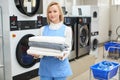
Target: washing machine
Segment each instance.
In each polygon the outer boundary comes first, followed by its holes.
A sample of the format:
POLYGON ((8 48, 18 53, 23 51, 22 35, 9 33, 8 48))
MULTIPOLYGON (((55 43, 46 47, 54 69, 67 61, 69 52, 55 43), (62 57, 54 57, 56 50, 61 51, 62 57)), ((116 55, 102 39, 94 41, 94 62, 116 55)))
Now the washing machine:
POLYGON ((40 12, 38 11, 42 10, 41 5, 40 6, 42 0, 9 0, 7 1, 1 0, 0 6, 2 6, 2 8, 3 16, 2 14, 3 20, 2 22, 3 26, 3 44, 4 60, 4 64, 5 80, 29 80, 34 77, 39 75, 38 74, 37 72, 39 67, 39 59, 34 59, 32 56, 28 55, 27 56, 26 50, 29 48, 28 43, 28 38, 32 36, 38 35, 40 29, 38 29, 42 26, 41 22, 42 18, 40 12))
POLYGON ((77 52, 78 50, 77 54, 77 58, 78 58, 85 55, 89 54, 90 50, 90 39, 91 35, 90 37, 91 29, 91 17, 78 17, 78 21, 77 30, 77 39, 78 37, 77 41, 77 45, 78 43, 77 48, 77 52))
POLYGON ((40 59, 34 59, 34 57, 30 55, 26 54, 28 53, 26 52, 29 47, 28 45, 29 37, 35 36, 39 35, 40 29, 39 29, 42 24, 39 24, 42 22, 39 20, 42 20, 42 17, 40 16, 38 16, 38 19, 36 21, 32 20, 34 21, 29 20, 25 21, 21 21, 17 20, 17 16, 10 16, 10 51, 12 52, 10 52, 12 56, 11 57, 11 75, 13 80, 28 80, 36 76, 38 76, 38 71, 40 59))
POLYGON ((70 27, 71 27, 72 31, 72 49, 70 54, 68 58, 69 58, 69 61, 73 61, 76 57, 76 52, 77 54, 76 48, 77 50, 76 46, 77 45, 76 42, 77 37, 76 39, 77 35, 76 37, 77 32, 76 34, 77 30, 77 17, 71 17, 73 16, 69 17, 64 17, 64 24, 70 27))
POLYGON ((90 54, 94 55, 97 59, 98 56, 98 49, 99 39, 98 41, 99 36, 99 32, 97 31, 93 32, 91 32, 91 47, 90 54))
POLYGON ((99 39, 99 25, 97 21, 93 22, 91 24, 91 47, 90 54, 94 55, 97 59, 99 53, 98 49, 99 39))
POLYGON ((91 42, 90 46, 91 44, 90 54, 94 54, 97 58, 98 52, 98 46, 97 46, 99 41, 98 36, 99 38, 98 32, 99 34, 99 7, 98 6, 90 5, 84 5, 80 6, 73 6, 72 10, 72 14, 78 16, 90 16, 91 18, 91 42), (95 39, 94 41, 92 40, 95 39), (75 13, 76 12, 78 13, 75 13), (94 48, 96 49, 93 49, 94 48))

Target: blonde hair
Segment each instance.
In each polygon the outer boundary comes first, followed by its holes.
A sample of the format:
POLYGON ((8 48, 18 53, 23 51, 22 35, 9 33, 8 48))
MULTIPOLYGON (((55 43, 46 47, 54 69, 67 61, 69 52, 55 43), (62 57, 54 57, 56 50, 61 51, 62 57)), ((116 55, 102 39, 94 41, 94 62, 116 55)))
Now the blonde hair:
POLYGON ((64 21, 64 18, 62 9, 59 3, 55 2, 52 2, 48 5, 47 10, 47 20, 48 24, 50 24, 50 20, 48 16, 49 10, 50 7, 54 5, 57 5, 58 9, 59 9, 60 13, 59 17, 60 21, 64 21))

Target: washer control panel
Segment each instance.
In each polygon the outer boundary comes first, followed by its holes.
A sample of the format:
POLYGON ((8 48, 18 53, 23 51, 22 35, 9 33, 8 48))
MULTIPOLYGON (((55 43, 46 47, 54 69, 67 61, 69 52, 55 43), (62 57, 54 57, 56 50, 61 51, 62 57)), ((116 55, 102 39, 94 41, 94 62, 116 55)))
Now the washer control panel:
POLYGON ((21 30, 34 29, 40 28, 42 25, 42 16, 37 16, 37 20, 26 20, 28 21, 24 20, 18 21, 17 18, 17 16, 10 16, 10 31, 21 30))
POLYGON ((99 32, 97 31, 95 32, 91 32, 91 36, 95 36, 99 35, 99 32))

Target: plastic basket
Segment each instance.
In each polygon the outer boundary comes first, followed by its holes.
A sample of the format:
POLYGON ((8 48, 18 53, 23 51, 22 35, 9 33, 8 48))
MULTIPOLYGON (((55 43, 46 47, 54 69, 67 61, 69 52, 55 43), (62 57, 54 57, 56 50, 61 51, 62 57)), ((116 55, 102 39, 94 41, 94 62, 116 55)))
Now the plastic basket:
POLYGON ((119 63, 111 62, 107 61, 104 61, 100 62, 90 67, 90 68, 92 71, 93 75, 95 79, 101 79, 108 80, 115 76, 118 70, 118 68, 120 65, 119 63), (101 67, 100 69, 100 64, 106 63, 104 62, 110 63, 112 64, 108 66, 110 67, 106 67, 108 69, 105 70, 105 65, 103 69, 101 67), (112 67, 109 66, 113 65, 112 66, 112 67))
MULTIPOLYGON (((109 50, 107 49, 112 46, 113 47, 115 47, 119 44, 115 42, 108 42, 104 44, 105 50, 107 51, 109 50)), ((110 48, 109 51, 110 52, 115 52, 116 49, 114 48, 110 48)))
POLYGON ((120 52, 120 44, 119 44, 115 46, 119 48, 117 48, 119 54, 120 52))

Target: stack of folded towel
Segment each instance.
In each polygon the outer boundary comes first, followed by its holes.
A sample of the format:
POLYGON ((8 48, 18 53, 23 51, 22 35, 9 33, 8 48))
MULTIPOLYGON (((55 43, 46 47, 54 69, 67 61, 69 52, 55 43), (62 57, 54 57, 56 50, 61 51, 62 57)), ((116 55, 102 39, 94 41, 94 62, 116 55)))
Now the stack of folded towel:
POLYGON ((34 54, 46 56, 63 56, 66 51, 67 51, 68 47, 69 46, 65 44, 65 38, 63 37, 55 37, 51 36, 53 37, 49 36, 34 36, 29 38, 29 44, 28 42, 29 48, 27 51, 28 54, 34 54))

